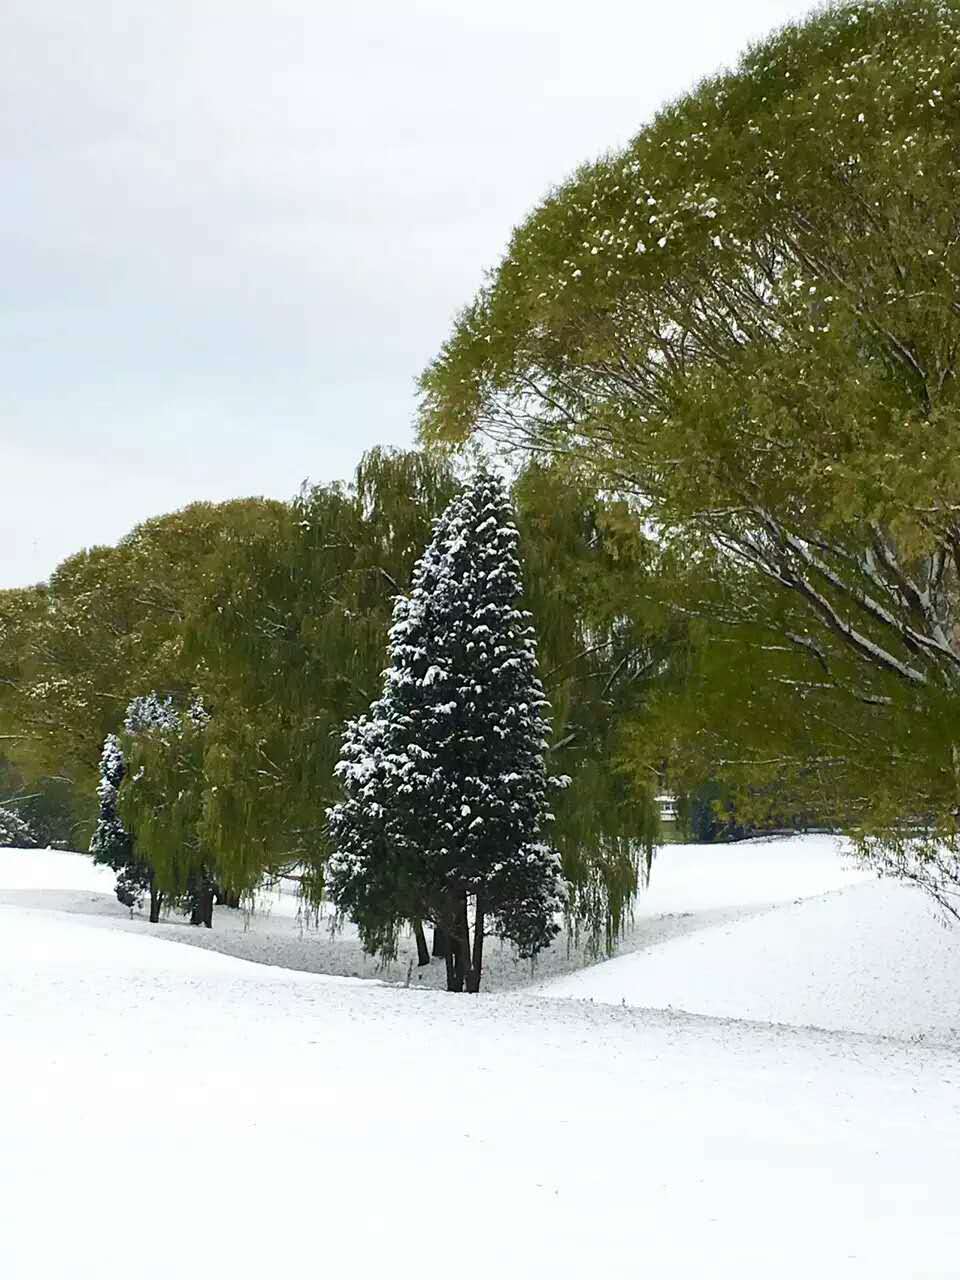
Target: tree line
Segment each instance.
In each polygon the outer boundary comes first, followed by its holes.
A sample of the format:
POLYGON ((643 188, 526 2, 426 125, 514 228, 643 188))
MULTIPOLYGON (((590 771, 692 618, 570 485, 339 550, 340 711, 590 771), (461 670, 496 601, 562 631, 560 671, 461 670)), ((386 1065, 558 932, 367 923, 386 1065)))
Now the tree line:
MULTIPOLYGON (((6 752, 32 786, 56 786, 69 795, 69 844, 78 848, 93 839, 95 854, 118 870, 126 902, 150 899, 154 917, 164 902, 208 923, 213 899, 236 902, 268 877, 297 868, 310 901, 321 899, 331 847, 327 813, 342 796, 335 772, 345 724, 366 712, 378 695, 395 601, 404 595, 437 519, 462 488, 463 465, 434 451, 375 451, 363 459, 351 484, 308 487, 292 503, 252 500, 194 507, 144 523, 118 544, 72 556, 40 587, 0 593, 0 716, 6 752)), ((634 775, 627 765, 629 731, 661 673, 683 658, 685 629, 638 602, 649 571, 650 546, 627 503, 557 468, 532 462, 513 476, 509 496, 522 548, 520 590, 539 639, 539 668, 550 709, 549 772, 572 780, 552 801, 551 841, 561 857, 570 919, 589 941, 600 947, 615 937, 651 859, 657 836, 654 775, 634 775)), ((459 926, 440 920, 441 933, 455 934, 459 926)))

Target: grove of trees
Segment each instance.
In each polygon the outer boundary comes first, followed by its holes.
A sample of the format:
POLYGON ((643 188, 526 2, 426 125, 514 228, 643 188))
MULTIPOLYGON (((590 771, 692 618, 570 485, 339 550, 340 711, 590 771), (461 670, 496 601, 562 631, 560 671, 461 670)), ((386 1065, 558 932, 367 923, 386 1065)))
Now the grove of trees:
MULTIPOLYGON (((342 794, 335 774, 344 724, 368 710, 380 687, 395 600, 405 592, 437 518, 462 486, 457 463, 434 452, 374 452, 363 460, 351 485, 314 486, 289 504, 251 500, 212 506, 203 503, 141 526, 115 547, 84 552, 62 565, 48 583, 29 590, 0 592, 3 675, 0 684, 0 731, 26 782, 68 794, 71 847, 87 847, 121 873, 123 900, 182 909, 197 917, 194 887, 235 903, 267 877, 297 868, 310 902, 323 896, 330 842, 326 813, 342 794), (104 743, 112 743, 123 762, 106 815, 103 811, 104 743), (115 816, 121 836, 119 847, 102 838, 115 816), (144 704, 167 709, 165 715, 142 716, 144 704), (201 726, 188 713, 198 702, 205 709, 201 726)), ((647 574, 648 543, 623 502, 549 466, 533 464, 516 475, 510 491, 522 548, 523 597, 539 636, 540 670, 553 722, 547 768, 573 781, 553 798, 552 842, 562 856, 571 922, 591 944, 602 946, 615 937, 650 861, 657 833, 654 775, 636 782, 620 764, 630 725, 665 669, 683 659, 685 628, 635 604, 647 574)))

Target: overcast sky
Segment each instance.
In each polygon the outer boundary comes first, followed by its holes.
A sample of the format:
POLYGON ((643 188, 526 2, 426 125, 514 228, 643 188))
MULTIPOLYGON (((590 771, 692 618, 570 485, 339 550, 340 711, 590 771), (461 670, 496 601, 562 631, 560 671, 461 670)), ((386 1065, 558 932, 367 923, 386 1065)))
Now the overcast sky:
POLYGON ((355 0, 3 0, 0 17, 0 588, 42 580, 65 555, 94 543, 114 541, 140 520, 193 502, 258 493, 289 498, 303 480, 345 479, 366 447, 413 442, 414 381, 526 212, 579 163, 626 142, 663 102, 734 59, 744 44, 811 7, 806 0, 355 0))

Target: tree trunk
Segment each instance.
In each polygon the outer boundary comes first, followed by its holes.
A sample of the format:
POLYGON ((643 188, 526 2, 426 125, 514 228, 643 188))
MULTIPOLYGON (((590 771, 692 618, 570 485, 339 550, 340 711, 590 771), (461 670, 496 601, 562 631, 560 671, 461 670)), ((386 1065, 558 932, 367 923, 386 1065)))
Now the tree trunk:
POLYGON ((233 909, 239 909, 240 905, 240 893, 233 891, 225 891, 217 887, 215 897, 215 902, 233 909))
POLYGON ((158 923, 162 906, 163 894, 151 884, 150 891, 150 902, 149 919, 150 923, 158 923))
POLYGON ((464 963, 464 948, 459 939, 454 939, 453 948, 453 963, 454 985, 452 989, 460 994, 464 991, 466 976, 466 967, 464 963))
POLYGON ((449 951, 449 936, 446 930, 440 925, 435 925, 433 933, 433 948, 432 953, 435 958, 447 958, 449 951))
POLYGON ((447 992, 453 992, 462 991, 463 987, 462 976, 458 979, 454 948, 449 946, 445 956, 447 988, 447 992))
POLYGON ((445 950, 444 958, 446 967, 447 990, 451 992, 462 992, 464 979, 461 952, 457 942, 456 935, 459 918, 459 907, 458 896, 455 891, 450 890, 447 894, 447 910, 441 927, 445 950))
POLYGON ((418 967, 424 967, 430 965, 430 952, 427 943, 422 923, 420 920, 414 922, 414 930, 416 941, 418 956, 418 967))
POLYGON ((212 924, 214 905, 214 892, 213 885, 209 884, 204 890, 202 898, 202 923, 207 929, 212 929, 212 924))
POLYGON ((190 919, 192 925, 212 928, 212 922, 214 902, 214 886, 209 882, 203 882, 197 891, 193 901, 190 919))
POLYGON ((460 935, 457 940, 458 948, 460 955, 460 968, 465 986, 469 990, 471 970, 471 953, 467 895, 465 891, 461 896, 459 906, 460 926, 459 931, 460 935))
POLYGON ((476 907, 472 956, 472 962, 467 977, 467 991, 471 993, 478 993, 480 986, 482 971, 485 916, 485 910, 481 900, 478 895, 476 907))

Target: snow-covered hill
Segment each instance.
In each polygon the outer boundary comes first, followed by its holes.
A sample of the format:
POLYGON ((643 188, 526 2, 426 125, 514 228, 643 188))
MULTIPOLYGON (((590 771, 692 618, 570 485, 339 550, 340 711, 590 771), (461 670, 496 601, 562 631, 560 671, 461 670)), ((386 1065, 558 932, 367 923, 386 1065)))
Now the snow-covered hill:
MULTIPOLYGON (((323 1271, 405 1279, 451 1266, 461 1278, 648 1273, 658 1277, 955 1277, 960 1244, 954 1177, 960 1156, 960 1061, 952 1044, 769 1025, 797 1012, 813 953, 840 954, 838 903, 844 903, 850 959, 882 985, 896 971, 905 984, 904 936, 943 942, 947 935, 905 889, 902 930, 888 889, 843 866, 822 841, 773 847, 664 851, 633 936, 641 952, 582 972, 594 985, 632 964, 656 966, 676 1005, 726 988, 727 1017, 715 1018, 629 1007, 508 992, 472 998, 264 966, 171 941, 185 925, 154 929, 104 910, 108 881, 77 855, 0 851, 0 1031, 3 1110, 0 1114, 0 1275, 16 1280, 251 1279, 323 1271), (770 977, 763 988, 748 985, 751 929, 781 932, 783 952, 770 932, 754 967, 770 977)), ((921 1003, 931 984, 957 982, 947 952, 914 970, 917 1017, 943 1036, 942 1008, 921 1003)))
POLYGON ((936 1037, 960 1045, 960 928, 938 915, 919 889, 901 882, 869 880, 706 928, 542 984, 542 994, 658 1008, 671 1008, 718 1016, 887 1035, 936 1037))

